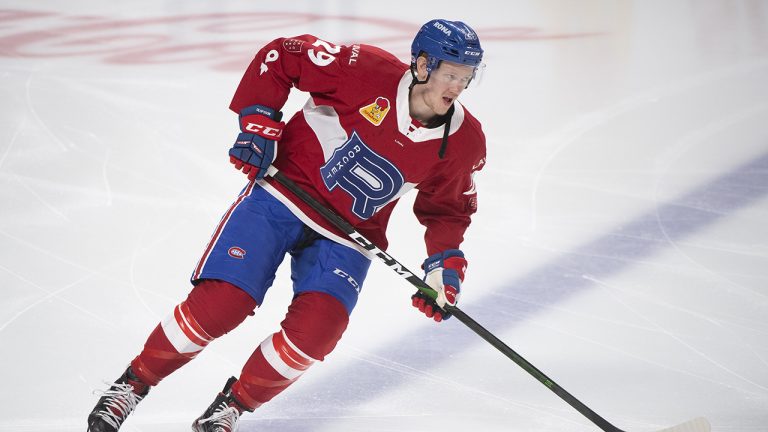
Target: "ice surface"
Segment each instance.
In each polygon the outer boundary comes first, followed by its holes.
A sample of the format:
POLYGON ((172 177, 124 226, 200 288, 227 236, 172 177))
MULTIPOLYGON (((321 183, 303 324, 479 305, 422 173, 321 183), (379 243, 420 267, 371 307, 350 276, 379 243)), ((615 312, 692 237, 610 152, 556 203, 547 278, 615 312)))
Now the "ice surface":
MULTIPOLYGON (((436 17, 465 20, 477 29, 486 50, 487 73, 481 86, 462 95, 463 103, 482 121, 488 140, 488 165, 477 178, 481 207, 463 245, 470 264, 460 307, 607 420, 628 431, 653 431, 704 415, 718 432, 763 432, 768 430, 768 112, 768 2, 740 0, 685 1, 531 0, 461 3, 301 1, 280 3, 151 1, 113 2, 4 0, 0 8, 0 259, 0 431, 80 431, 104 381, 117 378, 159 320, 188 293, 188 276, 219 217, 244 183, 225 158, 237 123, 226 107, 243 70, 261 45, 275 37, 312 33, 338 43, 362 42, 378 45, 407 60, 412 36, 421 23, 436 17)), ((383 265, 374 264, 346 334, 333 354, 275 400, 244 418, 240 431, 594 431, 598 428, 455 320, 436 326, 409 308, 410 287, 383 265)), ((289 274, 282 268, 264 306, 239 328, 212 344, 194 361, 153 390, 122 430, 136 432, 185 430, 266 335, 276 330, 291 296, 289 274)), ((393 215, 390 253, 415 269, 423 258, 422 231, 411 214, 408 195, 393 215)), ((284 111, 300 108, 306 95, 295 93, 284 111)))

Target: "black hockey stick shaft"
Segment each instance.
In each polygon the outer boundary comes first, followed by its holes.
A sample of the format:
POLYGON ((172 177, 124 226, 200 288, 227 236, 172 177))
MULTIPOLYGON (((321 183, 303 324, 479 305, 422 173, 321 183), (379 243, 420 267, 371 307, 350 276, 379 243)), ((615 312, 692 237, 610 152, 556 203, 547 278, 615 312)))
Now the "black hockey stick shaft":
MULTIPOLYGON (((421 279, 403 265, 356 231, 350 223, 330 209, 319 202, 291 180, 271 166, 268 174, 278 182, 311 207, 337 228, 342 231, 359 245, 377 257, 389 267, 421 291, 435 299, 438 294, 421 279)), ((457 307, 453 306, 446 306, 445 310, 452 314, 461 322, 522 368, 605 432, 623 432, 588 407, 568 392, 485 328, 457 307)))

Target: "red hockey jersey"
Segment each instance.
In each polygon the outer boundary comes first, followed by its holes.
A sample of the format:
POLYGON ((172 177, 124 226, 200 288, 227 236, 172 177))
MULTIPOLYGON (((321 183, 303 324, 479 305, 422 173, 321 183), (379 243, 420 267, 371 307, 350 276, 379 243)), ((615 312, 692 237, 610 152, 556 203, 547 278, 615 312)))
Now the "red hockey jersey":
MULTIPOLYGON (((485 139, 480 124, 458 101, 454 102, 446 152, 441 160, 438 154, 443 138, 445 125, 434 128, 422 127, 409 116, 409 89, 412 79, 408 66, 387 52, 370 45, 337 46, 309 35, 276 39, 260 50, 244 74, 229 108, 238 113, 245 107, 258 104, 279 110, 284 104, 292 87, 309 93, 310 97, 303 108, 292 117, 284 129, 273 165, 314 197, 349 221, 359 232, 383 249, 387 247, 386 228, 393 208, 399 198, 414 187, 418 190, 414 206, 414 214, 426 228, 425 239, 428 255, 459 247, 477 205, 473 176, 485 163, 485 139)), ((284 187, 268 178, 260 184, 290 208, 296 216, 324 236, 362 251, 359 247, 284 187)))

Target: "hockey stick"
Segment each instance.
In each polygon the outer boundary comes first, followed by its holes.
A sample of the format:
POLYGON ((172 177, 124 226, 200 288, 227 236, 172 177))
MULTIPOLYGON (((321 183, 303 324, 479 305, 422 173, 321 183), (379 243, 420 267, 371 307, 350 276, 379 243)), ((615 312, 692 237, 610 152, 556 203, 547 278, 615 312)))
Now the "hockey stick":
MULTIPOLYGON (((438 294, 420 278, 400 263, 356 231, 350 223, 334 212, 323 205, 275 168, 270 166, 268 174, 270 176, 323 216, 328 221, 342 231, 356 243, 377 257, 386 265, 422 292, 434 299, 438 294)), ((535 378, 605 432, 625 432, 606 420, 584 404, 560 386, 498 338, 457 307, 453 306, 446 306, 445 310, 452 314, 460 321, 535 378)), ((710 426, 707 420, 703 418, 695 419, 657 432, 710 432, 710 426)))

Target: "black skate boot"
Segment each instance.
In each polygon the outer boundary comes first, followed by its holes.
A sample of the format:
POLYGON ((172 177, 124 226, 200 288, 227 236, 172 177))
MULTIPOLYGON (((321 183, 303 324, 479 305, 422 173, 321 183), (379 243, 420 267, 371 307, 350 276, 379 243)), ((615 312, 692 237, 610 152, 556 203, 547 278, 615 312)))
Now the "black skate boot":
POLYGON ((234 397, 231 392, 231 387, 238 380, 232 376, 227 382, 223 390, 217 396, 213 402, 200 417, 193 422, 192 429, 195 432, 234 432, 237 427, 237 422, 241 414, 246 411, 251 411, 241 405, 234 397))
POLYGON ((134 374, 129 366, 121 377, 117 379, 108 390, 99 393, 103 395, 98 402, 88 418, 88 432, 117 432, 126 418, 135 408, 140 401, 146 396, 150 389, 150 386, 143 383, 134 374))

